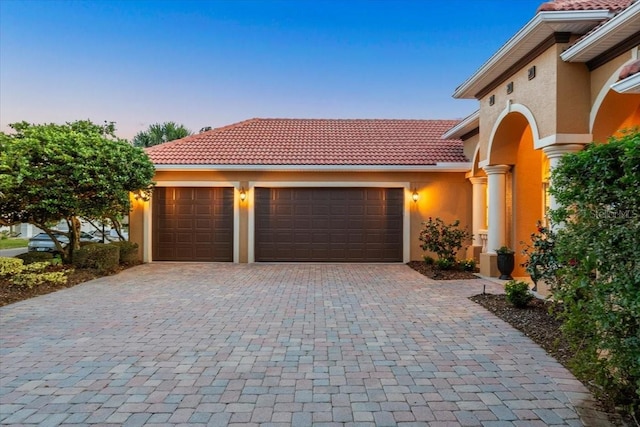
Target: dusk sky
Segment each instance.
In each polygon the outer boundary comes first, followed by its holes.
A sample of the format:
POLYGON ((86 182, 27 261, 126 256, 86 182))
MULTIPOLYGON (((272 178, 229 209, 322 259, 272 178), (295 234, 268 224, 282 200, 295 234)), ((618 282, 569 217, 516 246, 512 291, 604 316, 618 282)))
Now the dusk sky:
POLYGON ((536 9, 545 0, 416 0, 412 1, 352 0, 125 1, 0 0, 0 131, 9 132, 8 124, 23 120, 34 123, 60 123, 87 118, 97 123, 114 120, 119 137, 130 139, 138 132, 157 122, 175 121, 195 132, 205 126, 217 127, 252 118, 363 118, 448 119, 462 118, 479 108, 476 100, 453 100, 452 93, 498 49, 535 15, 536 9))

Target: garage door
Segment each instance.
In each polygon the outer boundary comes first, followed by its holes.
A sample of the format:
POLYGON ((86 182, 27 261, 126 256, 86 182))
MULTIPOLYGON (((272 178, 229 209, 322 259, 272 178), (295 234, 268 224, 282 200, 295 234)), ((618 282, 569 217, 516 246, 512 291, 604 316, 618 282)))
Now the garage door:
POLYGON ((402 262, 404 190, 400 188, 256 188, 255 199, 255 261, 358 262, 402 262))
POLYGON ((233 261, 233 207, 234 199, 233 188, 181 188, 157 187, 153 192, 152 248, 152 260, 165 261, 233 261))

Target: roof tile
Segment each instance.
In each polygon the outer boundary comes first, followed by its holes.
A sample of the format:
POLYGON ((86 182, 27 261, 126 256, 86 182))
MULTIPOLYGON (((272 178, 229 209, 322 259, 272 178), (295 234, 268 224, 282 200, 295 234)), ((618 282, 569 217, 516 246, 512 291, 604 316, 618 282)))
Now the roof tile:
POLYGON ((215 165, 431 165, 443 162, 468 162, 463 153, 462 140, 444 140, 440 137, 452 127, 458 124, 458 120, 316 119, 269 119, 255 118, 145 149, 155 165, 169 164, 174 165, 198 164, 215 165))
POLYGON ((615 12, 617 12, 627 8, 635 0, 551 0, 539 5, 538 12, 545 11, 563 11, 586 10, 609 10, 615 12))

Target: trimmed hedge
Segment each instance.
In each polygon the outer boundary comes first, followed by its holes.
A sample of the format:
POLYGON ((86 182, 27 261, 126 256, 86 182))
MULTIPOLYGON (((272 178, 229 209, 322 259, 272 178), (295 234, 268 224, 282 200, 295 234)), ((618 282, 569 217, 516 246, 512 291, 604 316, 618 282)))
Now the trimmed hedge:
POLYGON ((120 256, 120 264, 129 265, 135 264, 139 262, 138 255, 138 250, 139 246, 137 243, 126 241, 119 241, 113 242, 108 244, 119 248, 120 256))
POLYGON ((101 274, 105 274, 115 271, 119 264, 120 258, 120 251, 118 247, 110 244, 96 244, 82 247, 73 252, 73 265, 78 268, 95 269, 101 274))
POLYGON ((53 254, 49 252, 32 252, 28 252, 14 256, 17 258, 23 260, 25 265, 34 263, 39 262, 51 261, 53 258, 53 254))

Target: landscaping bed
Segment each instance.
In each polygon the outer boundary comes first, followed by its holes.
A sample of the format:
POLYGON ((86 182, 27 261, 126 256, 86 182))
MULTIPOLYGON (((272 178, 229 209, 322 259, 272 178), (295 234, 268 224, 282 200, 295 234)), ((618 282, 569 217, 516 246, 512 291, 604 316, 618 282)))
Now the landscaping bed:
POLYGON ((422 261, 411 261, 406 264, 411 268, 428 277, 435 280, 454 280, 477 279, 479 278, 473 273, 474 272, 454 269, 448 270, 440 270, 433 264, 428 264, 422 261))

